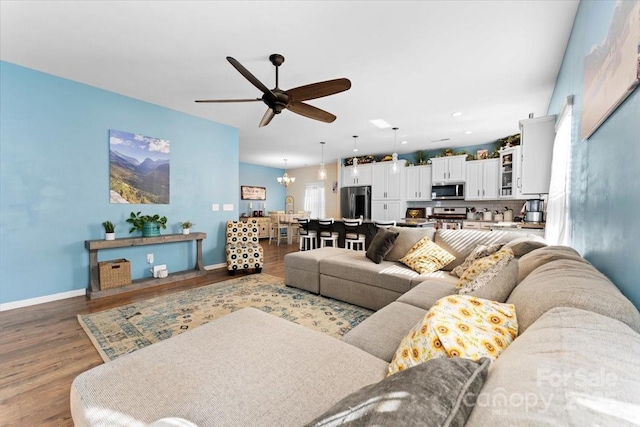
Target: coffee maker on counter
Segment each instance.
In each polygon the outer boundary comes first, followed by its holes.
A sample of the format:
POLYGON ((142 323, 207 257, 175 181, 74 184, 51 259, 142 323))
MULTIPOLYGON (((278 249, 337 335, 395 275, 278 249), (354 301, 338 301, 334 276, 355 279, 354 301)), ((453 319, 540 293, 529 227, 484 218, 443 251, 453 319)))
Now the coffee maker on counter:
POLYGON ((544 206, 543 208, 544 201, 541 199, 530 199, 525 202, 524 211, 524 222, 538 224, 544 222, 544 206))

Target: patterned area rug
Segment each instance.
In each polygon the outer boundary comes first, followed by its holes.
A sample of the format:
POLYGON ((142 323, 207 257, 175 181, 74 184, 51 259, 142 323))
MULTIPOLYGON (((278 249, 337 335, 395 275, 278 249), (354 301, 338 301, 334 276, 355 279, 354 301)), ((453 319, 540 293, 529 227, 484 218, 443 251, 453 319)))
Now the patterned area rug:
POLYGON ((299 289, 286 287, 282 279, 265 274, 256 274, 213 284, 91 314, 77 316, 80 323, 105 362, 109 361, 206 323, 214 319, 246 307, 252 307, 335 337, 339 338, 373 313, 373 311, 343 302, 319 296, 299 289))

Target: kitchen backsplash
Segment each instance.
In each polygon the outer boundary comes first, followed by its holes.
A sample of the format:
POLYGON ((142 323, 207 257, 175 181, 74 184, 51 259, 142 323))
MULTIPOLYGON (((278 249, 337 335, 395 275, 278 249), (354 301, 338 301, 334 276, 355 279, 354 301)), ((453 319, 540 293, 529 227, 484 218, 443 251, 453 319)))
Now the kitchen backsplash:
POLYGON ((492 211, 503 211, 506 207, 514 211, 513 212, 514 216, 519 216, 522 208, 526 200, 511 200, 475 201, 453 200, 445 200, 441 201, 417 202, 407 202, 407 207, 466 207, 468 208, 475 207, 476 211, 482 211, 486 208, 492 211))

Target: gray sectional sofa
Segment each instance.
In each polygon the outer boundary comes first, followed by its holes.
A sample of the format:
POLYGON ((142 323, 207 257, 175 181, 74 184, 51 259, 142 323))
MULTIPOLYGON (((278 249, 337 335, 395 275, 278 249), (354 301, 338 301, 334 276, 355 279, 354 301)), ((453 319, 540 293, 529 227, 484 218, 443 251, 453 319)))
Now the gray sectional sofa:
POLYGON ((448 274, 452 269, 461 264, 474 248, 479 244, 504 243, 525 237, 534 241, 542 240, 537 236, 511 232, 499 231, 491 232, 476 230, 440 230, 436 231, 432 228, 391 227, 390 230, 399 233, 396 243, 380 264, 376 264, 365 256, 365 252, 348 250, 343 248, 326 248, 289 254, 285 255, 285 284, 322 295, 368 308, 378 310, 393 302, 410 290, 426 280, 434 280, 450 284, 447 288, 448 295, 456 292, 454 286, 458 278, 448 274), (446 266, 442 270, 421 275, 398 261, 419 241, 425 236, 456 257, 456 260, 446 266))
MULTIPOLYGON (((163 425, 187 425, 185 420, 200 426, 302 426, 321 416, 350 394, 383 384, 389 362, 403 337, 423 317, 434 301, 455 291, 452 281, 433 278, 416 282, 413 275, 406 286, 389 290, 400 295, 339 340, 254 309, 243 309, 198 328, 87 371, 76 378, 71 388, 71 410, 76 426, 114 425, 139 427, 167 417, 176 417, 163 425)), ((504 275, 517 282, 513 290, 505 294, 506 302, 515 305, 520 334, 491 365, 465 425, 469 426, 558 425, 592 425, 609 426, 636 425, 640 400, 640 313, 606 277, 570 248, 563 247, 542 247, 519 257, 504 275)), ((405 417, 405 401, 399 398, 381 405, 372 403, 373 397, 363 407, 372 406, 388 420, 397 415, 397 422, 387 421, 384 425, 431 425, 443 409, 429 412, 429 399, 411 401, 425 407, 419 416, 405 417)), ((313 259, 307 259, 297 266, 322 293, 323 275, 337 277, 337 269, 323 269, 321 253, 314 251, 317 282, 313 282, 313 259)), ((351 425, 367 425, 367 417, 359 413, 351 425)), ((449 417, 442 425, 454 425, 461 419, 449 417)), ((453 378, 430 377, 447 385, 453 378)), ((410 380, 414 368, 401 373, 410 380)), ((442 237, 453 243, 454 234, 442 237)), ((333 250, 334 257, 342 257, 337 248, 333 250)), ((353 282, 363 284, 363 274, 353 282)), ((463 239, 455 243, 461 249, 463 239)))

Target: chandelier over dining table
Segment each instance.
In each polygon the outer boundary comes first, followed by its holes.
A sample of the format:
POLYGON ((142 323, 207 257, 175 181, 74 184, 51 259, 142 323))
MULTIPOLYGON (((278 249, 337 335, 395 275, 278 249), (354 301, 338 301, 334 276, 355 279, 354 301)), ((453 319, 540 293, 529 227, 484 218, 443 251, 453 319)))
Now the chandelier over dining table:
POLYGON ((285 167, 285 171, 282 177, 277 177, 277 182, 282 185, 286 187, 288 187, 291 183, 295 182, 295 177, 290 177, 286 171, 287 167, 287 159, 284 159, 285 167))

